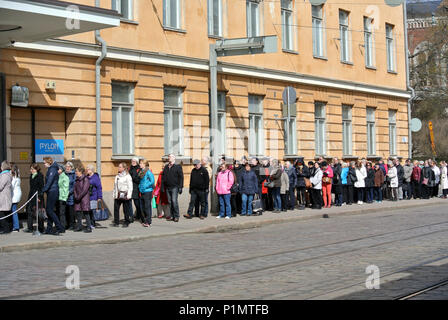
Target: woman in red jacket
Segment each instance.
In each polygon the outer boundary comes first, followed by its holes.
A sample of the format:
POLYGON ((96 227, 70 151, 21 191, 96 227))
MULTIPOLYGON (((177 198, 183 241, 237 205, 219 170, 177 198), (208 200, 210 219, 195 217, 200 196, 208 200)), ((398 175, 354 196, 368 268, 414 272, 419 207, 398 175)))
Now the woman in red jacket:
POLYGON ((170 218, 170 209, 168 200, 166 192, 163 192, 161 187, 163 174, 163 170, 166 164, 162 164, 162 169, 160 173, 159 174, 158 178, 154 192, 154 196, 156 197, 157 210, 158 218, 162 219, 165 215, 165 218, 170 218))

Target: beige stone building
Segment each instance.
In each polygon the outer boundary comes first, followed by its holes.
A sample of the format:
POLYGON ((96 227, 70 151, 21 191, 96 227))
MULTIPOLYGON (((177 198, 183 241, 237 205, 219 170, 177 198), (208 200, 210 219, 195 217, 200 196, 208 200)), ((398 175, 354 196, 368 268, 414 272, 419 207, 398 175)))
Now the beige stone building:
MULTIPOLYGON (((111 22, 98 27, 107 46, 105 58, 101 63, 99 99, 101 108, 100 135, 101 174, 105 196, 109 200, 118 164, 137 156, 151 160, 153 172, 158 175, 164 155, 173 152, 184 162, 185 182, 188 188, 189 160, 210 154, 210 127, 209 94, 210 87, 209 46, 218 40, 273 35, 278 37, 277 52, 218 58, 218 128, 221 135, 218 153, 235 158, 245 155, 284 157, 298 155, 310 160, 318 156, 347 158, 408 157, 408 120, 404 39, 402 6, 390 7, 383 0, 347 1, 328 0, 322 5, 314 6, 307 0, 149 0, 100 0, 100 6, 105 12, 95 12, 113 17, 114 9, 121 14, 118 25, 111 22), (286 86, 293 86, 297 94, 296 111, 287 122, 282 115, 282 92, 286 86), (285 140, 285 128, 289 129, 289 141, 285 140)), ((19 164, 25 174, 36 153, 34 143, 36 139, 63 139, 65 160, 78 161, 85 165, 97 162, 95 64, 101 53, 101 45, 97 43, 93 29, 82 32, 88 22, 80 21, 81 29, 69 30, 56 39, 51 33, 43 39, 34 38, 2 44, 0 51, 0 72, 4 74, 6 157, 19 164), (11 88, 16 84, 30 89, 28 107, 11 106, 11 88)), ((94 10, 94 1, 77 1, 83 10, 94 10)), ((61 1, 30 1, 41 6, 53 6, 61 1)), ((21 0, 3 0, 10 3, 23 4, 21 0)), ((23 183, 25 191, 29 182, 25 178, 23 183)))

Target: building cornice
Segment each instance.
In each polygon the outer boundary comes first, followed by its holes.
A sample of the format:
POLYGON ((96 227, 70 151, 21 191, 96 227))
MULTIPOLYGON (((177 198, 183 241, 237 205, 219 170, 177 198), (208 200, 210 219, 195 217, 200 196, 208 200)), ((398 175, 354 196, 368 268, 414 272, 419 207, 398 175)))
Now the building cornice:
MULTIPOLYGON (((290 72, 224 62, 219 62, 218 67, 218 72, 225 74, 254 77, 265 79, 282 81, 300 84, 324 87, 333 89, 346 90, 365 93, 396 97, 406 99, 410 98, 410 93, 404 90, 384 87, 349 81, 326 78, 290 72)), ((108 50, 106 59, 112 60, 154 65, 159 65, 201 71, 209 72, 209 60, 203 59, 179 56, 169 54, 122 48, 108 46, 108 50)), ((93 58, 100 56, 100 46, 93 44, 55 39, 32 43, 25 43, 17 42, 9 48, 79 56, 93 58)))

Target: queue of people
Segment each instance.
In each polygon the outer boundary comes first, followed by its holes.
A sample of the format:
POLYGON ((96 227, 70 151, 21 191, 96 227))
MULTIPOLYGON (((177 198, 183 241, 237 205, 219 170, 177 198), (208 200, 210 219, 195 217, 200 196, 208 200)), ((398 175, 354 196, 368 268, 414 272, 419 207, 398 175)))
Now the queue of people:
MULTIPOLYGON (((216 172, 212 173, 207 156, 200 160, 194 160, 189 183, 190 202, 184 217, 188 219, 198 217, 202 220, 208 217, 211 180, 215 179, 219 210, 218 219, 229 219, 238 215, 245 216, 260 215, 264 210, 276 213, 305 208, 320 209, 335 206, 381 202, 386 199, 393 201, 439 197, 446 199, 448 195, 448 181, 447 162, 441 161, 439 167, 434 160, 419 161, 407 159, 402 166, 400 159, 389 159, 386 164, 381 160, 375 163, 365 160, 345 162, 334 157, 330 163, 321 158, 315 162, 309 161, 306 166, 303 158, 297 158, 294 162, 286 161, 282 163, 276 159, 266 158, 245 158, 228 163, 222 158, 216 172), (253 211, 253 201, 260 198, 262 210, 253 211)), ((29 193, 26 207, 27 219, 27 232, 33 232, 37 229, 33 225, 34 218, 39 215, 37 230, 44 234, 59 235, 68 230, 90 233, 98 226, 93 212, 98 208, 104 208, 101 180, 93 165, 74 167, 73 163, 68 162, 63 166, 58 164, 50 157, 45 157, 44 164, 47 168, 45 179, 38 164, 34 163, 30 165, 29 193), (38 206, 33 198, 36 193, 38 206), (44 193, 47 197, 44 206, 44 193)), ((139 221, 143 227, 150 227, 153 217, 178 222, 180 214, 178 198, 183 192, 184 178, 182 166, 177 164, 175 156, 170 153, 167 164, 163 164, 156 181, 149 162, 138 158, 133 158, 129 167, 124 161, 118 165, 118 172, 114 180, 113 193, 114 205, 112 227, 120 226, 119 211, 123 206, 124 220, 121 224, 125 228, 135 221, 139 221)), ((19 221, 17 213, 13 214, 11 227, 3 217, 16 211, 22 196, 20 171, 17 165, 11 165, 7 160, 1 163, 0 184, 0 233, 19 232, 19 221)))

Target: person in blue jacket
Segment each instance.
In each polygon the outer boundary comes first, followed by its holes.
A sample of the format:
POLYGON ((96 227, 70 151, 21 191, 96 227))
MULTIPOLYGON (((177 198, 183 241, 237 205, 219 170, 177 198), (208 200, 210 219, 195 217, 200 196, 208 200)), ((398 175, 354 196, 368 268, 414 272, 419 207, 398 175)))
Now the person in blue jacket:
POLYGON ((42 192, 47 194, 46 212, 48 220, 47 223, 47 228, 44 234, 58 235, 61 233, 65 233, 65 228, 61 224, 55 212, 55 207, 59 199, 59 188, 58 184, 59 176, 59 165, 54 161, 52 157, 45 157, 43 158, 45 166, 48 168, 46 175, 45 184, 42 192), (53 223, 56 225, 56 231, 53 227, 53 223))
POLYGON ((289 193, 288 195, 289 197, 287 205, 287 209, 290 210, 294 210, 296 205, 295 188, 296 190, 297 184, 297 173, 296 168, 292 165, 290 161, 286 161, 286 172, 288 176, 289 180, 289 193))
POLYGON ((76 226, 75 227, 75 222, 74 199, 74 187, 76 178, 75 173, 74 166, 72 162, 67 162, 65 165, 65 172, 66 174, 69 178, 69 195, 66 202, 66 221, 68 221, 68 224, 67 229, 72 230, 74 230, 76 226))
POLYGON ((144 221, 141 226, 148 227, 152 224, 152 200, 153 192, 155 185, 155 179, 153 174, 150 168, 150 162, 146 161, 140 160, 140 164, 141 170, 139 173, 140 181, 139 186, 139 190, 141 194, 142 204, 142 209, 144 217, 144 221))
POLYGON ((242 216, 246 215, 251 216, 252 214, 252 202, 255 194, 259 193, 258 186, 258 179, 255 173, 251 168, 251 165, 248 163, 246 163, 244 172, 241 175, 239 181, 239 190, 242 196, 242 209, 241 214, 242 216))

